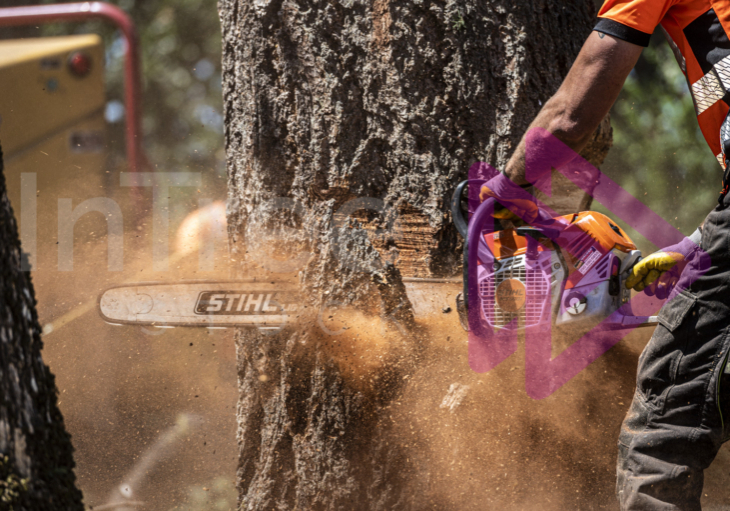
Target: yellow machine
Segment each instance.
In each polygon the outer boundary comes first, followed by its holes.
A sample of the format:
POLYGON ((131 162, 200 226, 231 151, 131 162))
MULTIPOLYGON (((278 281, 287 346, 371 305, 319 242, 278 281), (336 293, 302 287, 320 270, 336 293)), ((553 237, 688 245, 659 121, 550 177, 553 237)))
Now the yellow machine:
POLYGON ((104 54, 101 38, 95 34, 74 36, 0 41, 0 142, 4 155, 5 171, 8 193, 19 225, 23 247, 33 267, 52 265, 55 254, 43 249, 57 240, 58 198, 72 199, 74 208, 85 199, 107 195, 105 188, 111 184, 105 171, 108 147, 104 117, 105 97, 103 66, 104 54))

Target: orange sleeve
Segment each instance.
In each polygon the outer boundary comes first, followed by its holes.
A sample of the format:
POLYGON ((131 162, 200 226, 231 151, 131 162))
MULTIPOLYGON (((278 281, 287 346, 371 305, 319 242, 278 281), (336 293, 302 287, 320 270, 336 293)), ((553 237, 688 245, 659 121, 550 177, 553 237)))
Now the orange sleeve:
POLYGON ((604 32, 643 46, 648 45, 648 38, 654 31, 676 0, 606 0, 597 15, 601 19, 595 29, 602 32, 601 27, 609 27, 604 32), (628 28, 622 29, 614 24, 618 24, 628 28), (621 36, 626 33, 629 36, 621 36))

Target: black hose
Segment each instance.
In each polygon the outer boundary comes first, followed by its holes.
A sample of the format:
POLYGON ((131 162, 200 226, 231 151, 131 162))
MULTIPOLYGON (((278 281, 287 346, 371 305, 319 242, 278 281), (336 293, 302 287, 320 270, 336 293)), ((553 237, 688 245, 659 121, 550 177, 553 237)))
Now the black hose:
POLYGON ((466 240, 468 235, 468 223, 466 219, 464 219, 461 208, 461 202, 464 189, 468 184, 470 180, 465 180, 458 184, 452 196, 451 203, 451 209, 453 221, 460 235, 466 240))

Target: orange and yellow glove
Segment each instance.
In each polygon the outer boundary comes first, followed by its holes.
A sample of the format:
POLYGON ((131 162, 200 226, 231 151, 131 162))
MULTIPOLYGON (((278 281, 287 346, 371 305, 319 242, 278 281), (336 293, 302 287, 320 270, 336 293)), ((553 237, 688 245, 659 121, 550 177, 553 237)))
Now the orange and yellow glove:
POLYGON ((657 295, 658 298, 665 298, 678 280, 686 258, 681 254, 677 252, 667 251, 658 251, 639 261, 632 269, 630 274, 625 283, 626 287, 640 292, 646 290, 650 296, 657 295))
POLYGON ((529 193, 519 186, 515 184, 507 177, 503 173, 489 180, 481 187, 479 197, 481 203, 490 198, 494 198, 499 203, 495 206, 493 217, 500 219, 506 219, 513 220, 520 219, 529 224, 535 221, 539 215, 539 211, 537 206, 529 193))
POLYGON ((701 230, 699 229, 689 237, 677 244, 654 253, 641 260, 635 264, 625 282, 625 287, 639 291, 644 291, 649 295, 662 299, 666 298, 677 283, 683 271, 689 260, 697 256, 698 252, 703 254, 699 247, 701 236, 701 230))

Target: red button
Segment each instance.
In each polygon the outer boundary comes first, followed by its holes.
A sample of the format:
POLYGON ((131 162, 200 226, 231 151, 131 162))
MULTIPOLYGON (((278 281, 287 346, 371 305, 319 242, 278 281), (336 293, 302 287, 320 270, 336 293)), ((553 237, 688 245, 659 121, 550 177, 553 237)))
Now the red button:
POLYGON ((90 72, 91 68, 91 60, 90 56, 82 52, 75 52, 69 57, 68 64, 69 69, 71 73, 78 77, 84 77, 90 72))

